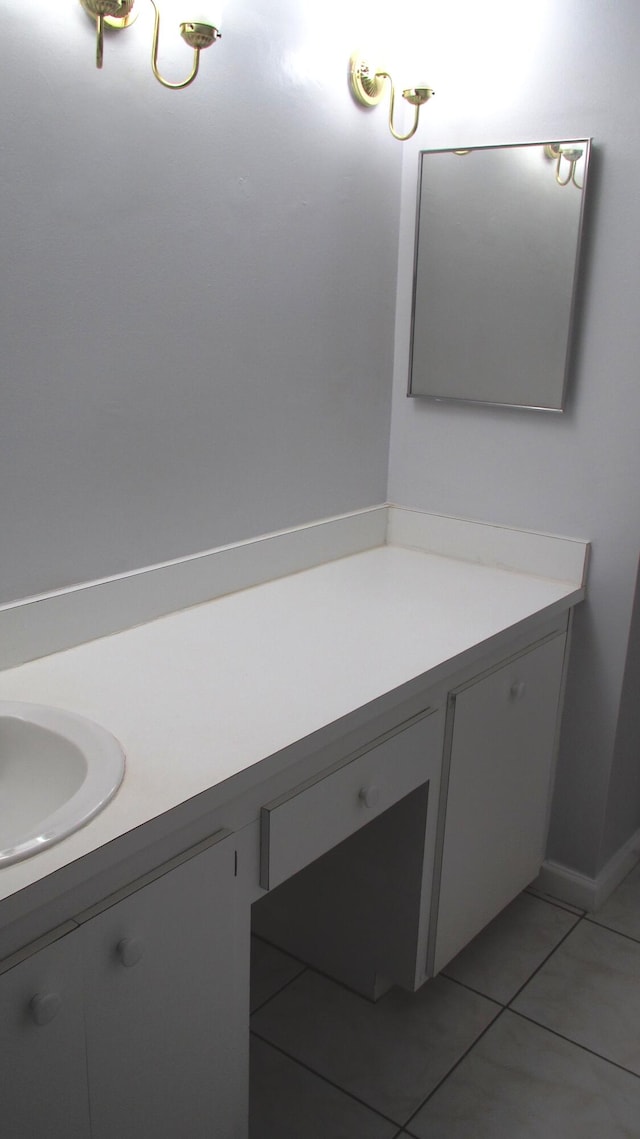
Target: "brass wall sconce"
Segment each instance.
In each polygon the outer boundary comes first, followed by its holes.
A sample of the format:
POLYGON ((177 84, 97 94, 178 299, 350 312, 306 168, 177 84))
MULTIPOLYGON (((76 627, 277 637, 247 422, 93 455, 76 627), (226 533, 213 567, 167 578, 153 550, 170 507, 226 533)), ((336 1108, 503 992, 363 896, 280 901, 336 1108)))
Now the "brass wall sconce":
POLYGON ((403 142, 414 136, 418 125, 420 109, 435 92, 430 88, 422 86, 404 89, 401 96, 414 107, 414 120, 411 129, 405 134, 398 133, 394 126, 395 87, 391 75, 386 71, 373 69, 359 53, 355 53, 350 60, 349 80, 352 94, 361 105, 368 107, 376 106, 382 99, 386 81, 390 83, 389 128, 394 138, 403 142))
MULTIPOLYGON (((192 70, 187 78, 180 82, 169 82, 160 73, 157 64, 160 26, 160 13, 155 0, 150 0, 153 6, 155 15, 151 57, 151 65, 154 76, 163 86, 175 90, 182 89, 190 85, 198 74, 201 50, 210 46, 221 37, 220 29, 212 23, 196 22, 181 22, 180 32, 184 40, 194 51, 192 70)), ((96 26, 96 67, 103 68, 103 46, 105 26, 116 29, 128 28, 137 18, 137 0, 80 0, 81 5, 94 21, 96 26)))
POLYGON ((584 187, 576 180, 576 167, 583 155, 583 150, 573 144, 553 143, 544 145, 544 152, 546 157, 556 162, 556 169, 555 174, 556 180, 560 186, 565 186, 572 182, 580 191, 584 187), (568 169, 563 167, 563 161, 567 164, 568 169), (564 169, 566 173, 562 174, 564 169))

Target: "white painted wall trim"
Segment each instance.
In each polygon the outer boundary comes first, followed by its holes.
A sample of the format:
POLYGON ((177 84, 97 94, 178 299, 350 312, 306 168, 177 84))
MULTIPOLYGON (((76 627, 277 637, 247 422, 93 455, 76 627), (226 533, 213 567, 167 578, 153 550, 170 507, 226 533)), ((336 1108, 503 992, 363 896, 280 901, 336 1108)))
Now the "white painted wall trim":
POLYGON ((640 860, 640 830, 637 830, 631 837, 613 856, 595 878, 588 877, 552 861, 545 862, 534 884, 534 889, 589 912, 597 912, 620 883, 640 860))
POLYGON ((583 540, 552 535, 436 514, 389 504, 387 539, 389 544, 402 546, 513 571, 585 585, 588 565, 589 543, 583 540))

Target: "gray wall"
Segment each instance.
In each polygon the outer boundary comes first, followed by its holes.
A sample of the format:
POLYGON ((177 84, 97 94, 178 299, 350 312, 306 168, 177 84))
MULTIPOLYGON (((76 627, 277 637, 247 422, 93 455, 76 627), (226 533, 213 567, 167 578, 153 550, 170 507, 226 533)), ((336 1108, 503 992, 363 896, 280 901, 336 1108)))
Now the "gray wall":
MULTIPOLYGON (((345 73, 359 27, 367 28, 372 5, 356 0, 343 21, 337 0, 320 7, 291 0, 228 0, 222 40, 202 56, 200 77, 190 90, 170 93, 154 81, 149 64, 152 6, 141 0, 138 24, 106 39, 104 71, 96 72, 93 27, 77 0, 55 6, 38 0, 0 0, 0 186, 2 273, 0 316, 0 602, 119 572, 385 500, 386 490, 401 151, 349 98, 345 73)), ((173 79, 186 73, 192 58, 174 27, 163 29, 161 56, 173 79)))
POLYGON ((637 144, 637 73, 640 42, 640 7, 635 0, 557 0, 506 6, 494 0, 474 20, 461 18, 451 5, 424 20, 424 36, 434 63, 429 77, 437 93, 417 142, 405 147, 404 162, 389 496, 393 501, 441 512, 591 539, 593 551, 588 602, 577 613, 549 850, 549 857, 592 877, 640 825, 640 744, 637 719, 630 710, 640 693, 637 621, 629 642, 640 537, 640 321, 640 261, 637 242, 640 151, 637 144), (593 136, 595 149, 578 344, 568 408, 562 416, 448 405, 405 398, 418 148, 593 136), (617 731, 623 680, 626 699, 617 731))

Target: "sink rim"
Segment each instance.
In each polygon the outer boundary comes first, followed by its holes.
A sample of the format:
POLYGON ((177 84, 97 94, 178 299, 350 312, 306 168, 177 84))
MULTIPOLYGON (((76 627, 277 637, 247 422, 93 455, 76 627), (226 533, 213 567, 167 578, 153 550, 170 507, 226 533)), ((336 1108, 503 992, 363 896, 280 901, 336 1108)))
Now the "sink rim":
POLYGON ((85 825, 106 807, 121 786, 126 768, 125 754, 121 744, 114 735, 97 723, 79 714, 58 707, 21 701, 0 700, 0 718, 12 718, 43 728, 55 733, 79 749, 86 761, 86 774, 79 788, 60 806, 46 815, 26 831, 20 842, 0 848, 0 869, 34 855, 67 837, 85 825))

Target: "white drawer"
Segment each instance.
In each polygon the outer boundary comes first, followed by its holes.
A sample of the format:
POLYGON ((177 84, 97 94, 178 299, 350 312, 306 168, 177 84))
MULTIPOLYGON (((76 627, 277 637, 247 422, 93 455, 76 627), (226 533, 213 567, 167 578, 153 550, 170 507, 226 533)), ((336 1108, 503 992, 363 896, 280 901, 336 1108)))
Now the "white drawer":
POLYGON ((438 710, 429 710, 398 728, 367 749, 343 761, 338 767, 298 786, 261 808, 261 863, 260 884, 265 889, 273 888, 346 838, 413 790, 440 772, 442 745, 442 716, 438 710))

